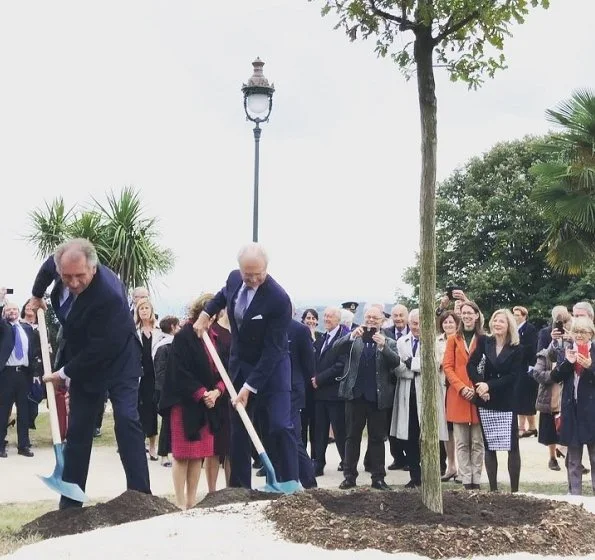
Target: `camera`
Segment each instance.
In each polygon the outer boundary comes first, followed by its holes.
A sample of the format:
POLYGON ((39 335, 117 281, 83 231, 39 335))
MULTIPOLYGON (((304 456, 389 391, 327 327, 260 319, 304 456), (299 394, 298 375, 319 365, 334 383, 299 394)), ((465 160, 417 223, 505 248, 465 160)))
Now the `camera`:
POLYGON ((364 330, 362 336, 362 341, 365 343, 371 343, 373 342, 372 338, 373 336, 377 331, 378 330, 374 327, 363 327, 364 330))
POLYGON ((7 288, 6 290, 6 294, 9 295, 15 294, 14 293, 14 289, 12 288, 7 288))
POLYGON ((453 300, 453 291, 456 290, 462 290, 462 288, 458 286, 454 285, 448 285, 446 289, 446 293, 449 299, 453 300))
POLYGON ((559 331, 563 334, 564 332, 564 322, 562 321, 556 321, 554 325, 554 328, 559 331))

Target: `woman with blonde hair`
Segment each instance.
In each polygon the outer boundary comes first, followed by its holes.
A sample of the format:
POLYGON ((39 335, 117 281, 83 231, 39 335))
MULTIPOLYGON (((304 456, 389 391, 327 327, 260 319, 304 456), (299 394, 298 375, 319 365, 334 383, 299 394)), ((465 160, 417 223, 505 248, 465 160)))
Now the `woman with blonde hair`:
POLYGON ((584 447, 586 444, 591 466, 592 490, 595 494, 595 408, 593 404, 595 397, 595 345, 593 341, 595 327, 590 317, 574 317, 571 330, 574 341, 572 347, 567 346, 564 354, 565 358, 552 372, 553 381, 562 382, 560 444, 567 446, 566 466, 570 493, 579 496, 582 492, 582 482, 583 468, 581 462, 584 447))
POLYGON ((498 464, 496 451, 508 450, 508 468, 512 492, 518 492, 521 463, 518 435, 517 420, 515 412, 514 386, 519 375, 523 374, 523 350, 519 343, 519 337, 516 323, 512 314, 507 309, 501 309, 494 312, 489 322, 491 335, 479 337, 467 365, 468 375, 475 385, 476 397, 474 401, 477 406, 484 440, 485 456, 485 465, 491 491, 498 491, 497 476, 498 464))
POLYGON ((142 346, 142 362, 143 376, 140 381, 138 395, 138 407, 140 420, 145 434, 149 441, 148 452, 150 461, 157 461, 158 409, 155 391, 155 378, 154 355, 159 343, 164 335, 158 327, 153 306, 149 298, 141 298, 136 303, 134 316, 137 329, 137 334, 142 346))
POLYGON ((225 392, 225 386, 202 340, 198 337, 193 328, 193 324, 203 310, 206 303, 213 298, 212 294, 203 294, 190 307, 188 321, 174 337, 171 350, 170 361, 164 383, 164 392, 161 403, 163 409, 171 408, 171 436, 173 463, 173 480, 177 504, 182 510, 195 506, 201 469, 204 461, 209 491, 215 491, 219 467, 219 458, 229 456, 229 438, 219 437, 224 431, 228 415, 228 403, 222 396, 225 392))

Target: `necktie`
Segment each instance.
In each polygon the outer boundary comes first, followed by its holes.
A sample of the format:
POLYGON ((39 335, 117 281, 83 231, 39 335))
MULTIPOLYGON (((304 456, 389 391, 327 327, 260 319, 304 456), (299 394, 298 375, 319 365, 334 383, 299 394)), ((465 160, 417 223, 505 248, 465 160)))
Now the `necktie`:
POLYGON ((416 338, 413 339, 412 352, 412 356, 415 357, 416 355, 417 350, 418 346, 418 339, 416 338))
POLYGON ((24 356, 23 346, 19 331, 17 325, 13 323, 12 328, 15 342, 14 343, 14 350, 15 358, 19 360, 23 358, 24 356))
POLYGON ((241 324, 244 314, 248 305, 248 293, 249 289, 247 286, 243 286, 240 293, 235 306, 234 312, 237 324, 241 324))
POLYGON ((321 353, 323 353, 326 349, 328 342, 330 338, 330 334, 328 332, 324 334, 324 341, 321 349, 321 353))
POLYGON ((73 293, 69 291, 69 294, 65 301, 61 304, 58 310, 58 318, 64 323, 69 313, 75 298, 73 293))
POLYGON ((395 328, 396 334, 396 340, 399 340, 402 335, 403 337, 403 332, 396 329, 395 328))

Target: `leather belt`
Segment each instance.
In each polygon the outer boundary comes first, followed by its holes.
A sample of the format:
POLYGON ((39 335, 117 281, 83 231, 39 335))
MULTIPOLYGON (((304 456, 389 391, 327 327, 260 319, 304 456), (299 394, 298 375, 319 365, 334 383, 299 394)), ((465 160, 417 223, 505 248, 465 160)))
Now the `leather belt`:
POLYGON ((26 366, 21 365, 19 366, 5 366, 5 369, 9 370, 13 370, 17 372, 17 373, 22 372, 28 372, 29 368, 30 367, 26 366))

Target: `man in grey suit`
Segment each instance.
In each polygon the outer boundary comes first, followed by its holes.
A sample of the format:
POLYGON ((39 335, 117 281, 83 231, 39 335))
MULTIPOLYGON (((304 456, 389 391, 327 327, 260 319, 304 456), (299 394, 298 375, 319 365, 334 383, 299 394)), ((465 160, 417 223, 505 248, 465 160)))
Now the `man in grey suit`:
POLYGON ((385 474, 385 450, 384 441, 387 431, 387 417, 386 410, 392 406, 394 396, 393 371, 400 363, 396 342, 382 334, 381 329, 384 318, 383 307, 380 303, 367 306, 364 315, 364 326, 360 326, 336 342, 334 348, 337 353, 344 353, 349 355, 339 387, 339 397, 345 399, 346 437, 344 467, 344 480, 339 487, 345 489, 356 487, 357 469, 363 430, 367 423, 369 468, 372 478, 372 488, 383 490, 390 489, 384 480, 385 474))

